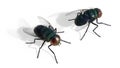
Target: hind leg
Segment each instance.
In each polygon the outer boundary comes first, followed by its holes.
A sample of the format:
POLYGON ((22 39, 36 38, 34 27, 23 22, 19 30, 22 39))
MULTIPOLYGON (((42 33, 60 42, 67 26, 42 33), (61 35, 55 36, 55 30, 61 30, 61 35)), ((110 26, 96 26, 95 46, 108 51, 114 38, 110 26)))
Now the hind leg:
POLYGON ((39 38, 35 38, 33 42, 26 42, 26 44, 34 44, 36 40, 42 40, 39 38))

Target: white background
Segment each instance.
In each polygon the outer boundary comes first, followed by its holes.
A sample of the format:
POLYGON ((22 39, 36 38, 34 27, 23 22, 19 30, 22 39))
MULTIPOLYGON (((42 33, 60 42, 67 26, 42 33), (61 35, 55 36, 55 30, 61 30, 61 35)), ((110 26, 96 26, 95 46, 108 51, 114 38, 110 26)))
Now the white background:
MULTIPOLYGON (((120 30, 120 24, 119 19, 120 21, 120 15, 119 0, 1 0, 0 3, 0 68, 65 68, 93 68, 120 68, 120 33, 119 28, 120 30), (88 32, 85 37, 82 41, 78 40, 80 39, 79 33, 69 28, 65 28, 64 30, 67 31, 63 34, 60 34, 62 38, 72 43, 71 45, 64 43, 63 43, 59 46, 54 47, 50 47, 55 51, 59 64, 56 64, 54 60, 53 55, 47 48, 47 43, 46 45, 41 51, 39 59, 36 59, 36 55, 37 55, 35 47, 37 50, 39 46, 34 45, 30 45, 33 46, 32 48, 25 44, 26 41, 21 40, 18 36, 17 33, 17 29, 22 25, 19 25, 21 21, 21 19, 25 19, 25 21, 27 17, 31 17, 33 18, 37 16, 41 16, 46 18, 53 14, 61 12, 65 12, 72 11, 77 9, 86 8, 95 8, 93 7, 97 7, 99 8, 103 11, 103 15, 99 21, 104 21, 102 22, 108 23, 112 25, 111 27, 108 27, 104 25, 100 25, 98 29, 95 31, 98 33, 103 37, 99 38, 92 32, 92 29, 96 26, 91 26, 88 32)), ((32 20, 26 20, 29 22, 32 20)))

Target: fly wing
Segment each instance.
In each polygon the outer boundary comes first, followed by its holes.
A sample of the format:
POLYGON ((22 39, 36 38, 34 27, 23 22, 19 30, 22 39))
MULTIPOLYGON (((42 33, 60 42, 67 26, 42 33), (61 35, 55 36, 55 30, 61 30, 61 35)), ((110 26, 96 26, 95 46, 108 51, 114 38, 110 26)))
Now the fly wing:
POLYGON ((42 25, 48 26, 51 25, 49 21, 44 18, 40 16, 38 16, 39 21, 41 24, 42 25))
POLYGON ((50 23, 49 21, 44 18, 40 16, 38 16, 38 18, 41 24, 42 25, 46 26, 53 30, 54 30, 54 29, 50 23))
POLYGON ((75 12, 75 14, 79 12, 79 13, 83 13, 85 11, 89 9, 77 9, 79 10, 75 10, 67 13, 66 16, 71 15, 69 14, 74 14, 75 12))
POLYGON ((26 28, 28 27, 24 28, 23 27, 23 31, 27 34, 31 36, 37 37, 32 28, 26 28))

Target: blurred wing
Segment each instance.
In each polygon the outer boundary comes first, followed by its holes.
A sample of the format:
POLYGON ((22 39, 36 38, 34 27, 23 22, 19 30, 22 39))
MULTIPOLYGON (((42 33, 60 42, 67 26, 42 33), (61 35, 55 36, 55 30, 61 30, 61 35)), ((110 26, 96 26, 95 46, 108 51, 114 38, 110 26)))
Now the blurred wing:
POLYGON ((32 28, 23 28, 23 31, 27 34, 32 36, 37 37, 32 28))
POLYGON ((79 11, 80 13, 86 11, 88 9, 77 9, 79 10, 75 10, 67 13, 66 16, 74 13, 77 14, 79 11))
POLYGON ((49 21, 48 21, 44 18, 40 16, 38 16, 38 18, 41 24, 42 25, 46 26, 52 29, 53 31, 54 29, 50 23, 49 21))
POLYGON ((50 25, 51 25, 49 21, 48 21, 44 18, 40 16, 38 16, 39 22, 40 20, 41 25, 44 25, 48 27, 50 25))

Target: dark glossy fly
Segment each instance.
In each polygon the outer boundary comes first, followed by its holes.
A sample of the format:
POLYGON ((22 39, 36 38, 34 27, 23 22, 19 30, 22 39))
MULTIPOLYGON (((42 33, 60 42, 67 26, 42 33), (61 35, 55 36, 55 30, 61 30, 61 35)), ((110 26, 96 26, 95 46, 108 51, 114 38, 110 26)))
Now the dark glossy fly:
POLYGON ((32 33, 32 31, 31 31, 27 28, 26 27, 23 31, 26 33, 35 37, 38 37, 36 38, 35 38, 33 42, 27 42, 27 44, 34 44, 36 40, 43 40, 43 42, 39 49, 37 56, 37 58, 39 58, 39 54, 41 49, 43 46, 45 42, 50 42, 50 45, 48 47, 50 51, 54 54, 54 57, 57 64, 58 62, 55 54, 50 48, 50 46, 53 46, 51 45, 56 46, 60 44, 60 40, 61 41, 65 42, 69 44, 71 43, 63 40, 62 40, 58 34, 59 33, 64 33, 64 31, 59 32, 58 33, 56 28, 54 29, 50 24, 48 21, 41 17, 42 19, 49 23, 49 26, 48 27, 43 25, 39 25, 34 28, 32 33))
MULTIPOLYGON (((86 33, 87 32, 90 25, 90 23, 96 26, 93 30, 94 33, 99 37, 101 36, 99 35, 95 32, 95 31, 98 26, 98 24, 103 24, 108 26, 112 26, 110 25, 105 23, 99 22, 98 21, 98 17, 99 19, 102 15, 102 11, 98 8, 94 8, 92 9, 84 9, 80 11, 82 12, 78 12, 76 17, 77 18, 68 20, 70 21, 74 20, 75 25, 78 26, 82 26, 86 24, 88 24, 87 28, 84 34, 81 39, 81 41, 84 37, 86 33), (96 19, 96 23, 93 23, 93 21, 95 21, 96 19)), ((76 12, 74 11, 69 13, 69 14, 74 13, 72 12, 76 12)))

